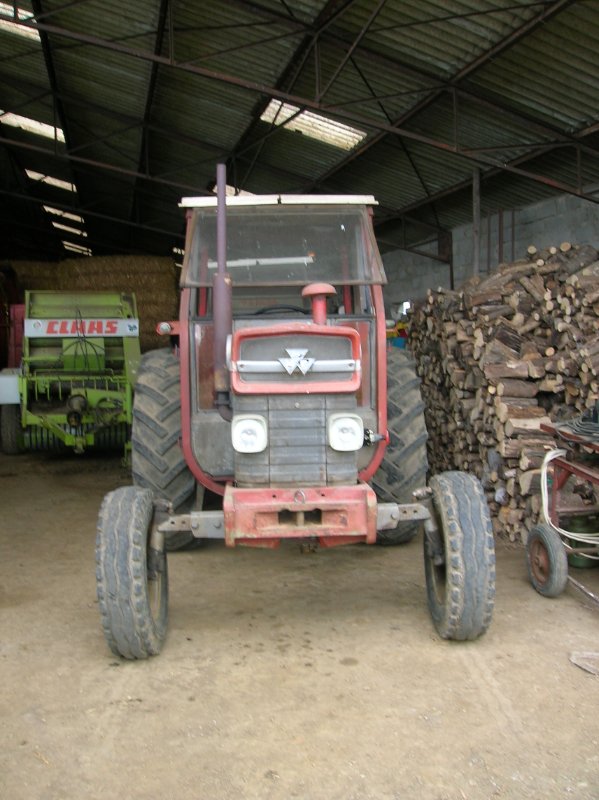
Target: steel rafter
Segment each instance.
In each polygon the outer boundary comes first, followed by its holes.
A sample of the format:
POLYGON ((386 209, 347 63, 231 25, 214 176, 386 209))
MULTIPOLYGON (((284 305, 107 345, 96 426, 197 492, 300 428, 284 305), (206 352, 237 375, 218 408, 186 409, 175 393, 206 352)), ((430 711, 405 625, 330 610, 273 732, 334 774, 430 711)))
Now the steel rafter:
MULTIPOLYGON (((312 51, 318 51, 318 39, 337 18, 356 2, 356 0, 328 0, 314 22, 311 30, 304 37, 285 66, 276 84, 277 88, 288 87, 292 89, 312 51)), ((259 99, 253 110, 253 120, 242 134, 228 160, 233 169, 234 181, 237 188, 236 163, 240 155, 247 150, 256 149, 239 187, 242 188, 247 183, 266 140, 277 132, 277 127, 273 121, 267 134, 250 142, 251 135, 271 99, 269 95, 259 99)), ((229 4, 241 5, 234 0, 229 0, 229 4)), ((306 31, 306 26, 300 25, 301 30, 306 31)), ((318 92, 318 86, 314 88, 318 92)))
MULTIPOLYGON (((148 126, 151 118, 159 66, 153 61, 146 93, 146 100, 142 123, 142 127, 138 163, 138 170, 140 174, 149 172, 149 145, 148 126)), ((172 31, 172 18, 170 14, 171 6, 169 0, 161 0, 158 17, 158 24, 153 52, 158 55, 162 52, 167 22, 169 26, 169 31, 172 31)), ((138 195, 137 191, 138 179, 136 178, 133 186, 131 202, 131 212, 130 217, 132 221, 138 211, 138 195)))
MULTIPOLYGON (((97 37, 66 30, 57 26, 20 21, 20 25, 31 27, 78 41, 144 60, 151 61, 213 80, 236 86, 268 97, 272 97, 322 113, 327 111, 321 104, 309 98, 301 97, 274 87, 267 86, 247 79, 194 65, 177 63, 174 59, 136 49, 118 42, 110 42, 97 37)), ((510 164, 498 165, 496 161, 481 155, 473 156, 457 152, 454 146, 396 125, 390 125, 352 112, 338 111, 336 115, 345 120, 379 131, 379 137, 388 133, 423 143, 434 148, 460 155, 475 164, 501 168, 501 169, 549 186, 559 191, 584 197, 596 203, 598 198, 587 195, 578 188, 551 179, 510 164)), ((504 41, 504 46, 508 46, 531 29, 534 23, 540 24, 549 17, 571 4, 574 0, 559 0, 542 14, 516 31, 504 41)), ((496 55, 499 50, 499 45, 492 50, 496 55)), ((479 65, 484 62, 478 58, 475 64, 479 65)))

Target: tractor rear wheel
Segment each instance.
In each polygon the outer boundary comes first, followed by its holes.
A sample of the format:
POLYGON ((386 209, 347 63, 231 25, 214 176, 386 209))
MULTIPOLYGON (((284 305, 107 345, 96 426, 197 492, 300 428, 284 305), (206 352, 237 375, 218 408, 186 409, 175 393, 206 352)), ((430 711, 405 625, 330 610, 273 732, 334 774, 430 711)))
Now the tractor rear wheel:
POLYGON ((104 498, 99 515, 96 544, 96 564, 97 594, 105 637, 112 652, 129 659, 143 659, 160 652, 166 635, 168 616, 168 577, 166 552, 151 549, 150 541, 153 513, 152 491, 137 487, 124 487, 111 492, 104 498))
POLYGON ((15 455, 23 451, 22 443, 22 436, 20 410, 20 405, 3 405, 0 414, 0 430, 2 445, 2 451, 8 455, 15 455))
MULTIPOLYGON (((134 484, 151 489, 155 497, 167 499, 179 511, 195 494, 195 480, 186 463, 181 447, 180 366, 179 361, 168 348, 147 352, 142 357, 135 387, 133 410, 132 440, 132 473, 134 484)), ((191 533, 181 532, 167 536, 167 550, 176 550, 196 542, 191 533)))
POLYGON ((430 485, 438 531, 438 543, 430 540, 428 534, 424 540, 424 558, 428 605, 436 629, 443 638, 459 640, 474 640, 485 632, 491 621, 495 594, 495 562, 494 541, 490 515, 482 486, 475 476, 462 472, 445 472, 431 477, 430 485))
MULTIPOLYGON (((428 465, 426 449, 427 434, 424 415, 424 405, 420 391, 420 380, 416 372, 414 359, 396 346, 387 349, 387 392, 388 426, 390 438, 383 460, 372 481, 372 485, 380 502, 413 503, 412 493, 416 489, 425 485, 428 465)), ((421 523, 400 523, 396 529, 377 532, 377 543, 384 545, 402 544, 411 541, 419 530, 421 523)))

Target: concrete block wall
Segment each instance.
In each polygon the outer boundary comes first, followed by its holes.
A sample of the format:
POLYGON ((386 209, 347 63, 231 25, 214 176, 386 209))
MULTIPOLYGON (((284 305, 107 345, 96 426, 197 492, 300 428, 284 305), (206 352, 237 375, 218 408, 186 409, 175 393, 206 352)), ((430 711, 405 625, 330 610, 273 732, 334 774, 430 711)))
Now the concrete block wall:
MULTIPOLYGON (((482 219, 479 261, 479 273, 484 275, 495 270, 500 262, 509 262, 526 256, 527 247, 533 244, 539 249, 566 241, 576 244, 590 244, 599 249, 599 205, 570 195, 560 195, 524 208, 506 211, 502 215, 494 214, 482 219), (502 242, 497 240, 502 227, 502 242)), ((390 313, 391 306, 408 300, 414 302, 423 298, 429 288, 450 288, 449 265, 409 252, 399 250, 384 254, 383 259, 389 283, 385 291, 386 304, 390 313)), ((464 225, 453 230, 454 287, 458 288, 472 274, 473 252, 472 225, 464 225)), ((436 244, 419 248, 435 252, 436 244)))

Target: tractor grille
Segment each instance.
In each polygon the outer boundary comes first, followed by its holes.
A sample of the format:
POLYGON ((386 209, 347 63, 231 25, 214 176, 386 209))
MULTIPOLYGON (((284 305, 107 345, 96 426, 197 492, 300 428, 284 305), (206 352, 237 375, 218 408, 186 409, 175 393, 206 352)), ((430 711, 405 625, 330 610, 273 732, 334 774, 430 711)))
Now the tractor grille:
POLYGON ((356 401, 353 395, 313 395, 235 396, 234 413, 260 414, 267 419, 269 442, 266 450, 261 453, 251 454, 235 453, 235 477, 238 487, 252 487, 327 486, 357 482, 357 457, 355 452, 338 452, 329 447, 327 440, 327 418, 330 413, 343 410, 356 411, 356 401))
POLYGON ((278 383, 287 384, 300 381, 302 385, 327 381, 349 382, 359 367, 352 354, 352 343, 348 337, 294 333, 244 339, 241 344, 240 353, 235 367, 242 384, 278 383))

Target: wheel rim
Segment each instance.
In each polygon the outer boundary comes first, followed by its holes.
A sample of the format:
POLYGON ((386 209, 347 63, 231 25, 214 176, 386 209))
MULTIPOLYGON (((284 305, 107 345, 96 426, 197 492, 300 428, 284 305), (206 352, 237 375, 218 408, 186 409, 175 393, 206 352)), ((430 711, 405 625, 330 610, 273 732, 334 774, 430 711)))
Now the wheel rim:
POLYGON ((441 565, 436 565, 431 561, 431 573, 433 580, 433 586, 434 592, 437 602, 441 605, 443 605, 445 601, 446 587, 446 571, 445 562, 441 565))
POLYGON ((165 572, 166 564, 165 560, 166 556, 164 548, 164 541, 162 544, 161 555, 151 549, 151 534, 152 526, 150 525, 148 530, 147 545, 146 568, 147 596, 147 600, 150 613, 154 621, 158 619, 160 615, 165 587, 165 572))
POLYGON ((436 603, 440 606, 444 606, 446 598, 447 575, 445 553, 445 542, 442 527, 442 522, 437 516, 437 521, 439 528, 440 543, 442 550, 441 554, 442 560, 441 564, 436 564, 431 551, 429 549, 429 544, 425 541, 425 548, 427 548, 427 557, 429 565, 430 577, 430 581, 436 603))
POLYGON ((163 578, 162 573, 154 573, 153 577, 148 576, 148 602, 151 615, 154 620, 157 618, 160 610, 163 586, 163 578))
POLYGON ((532 575, 539 585, 545 585, 549 579, 550 571, 550 559, 548 550, 539 539, 535 539, 531 544, 530 551, 530 563, 532 575))

